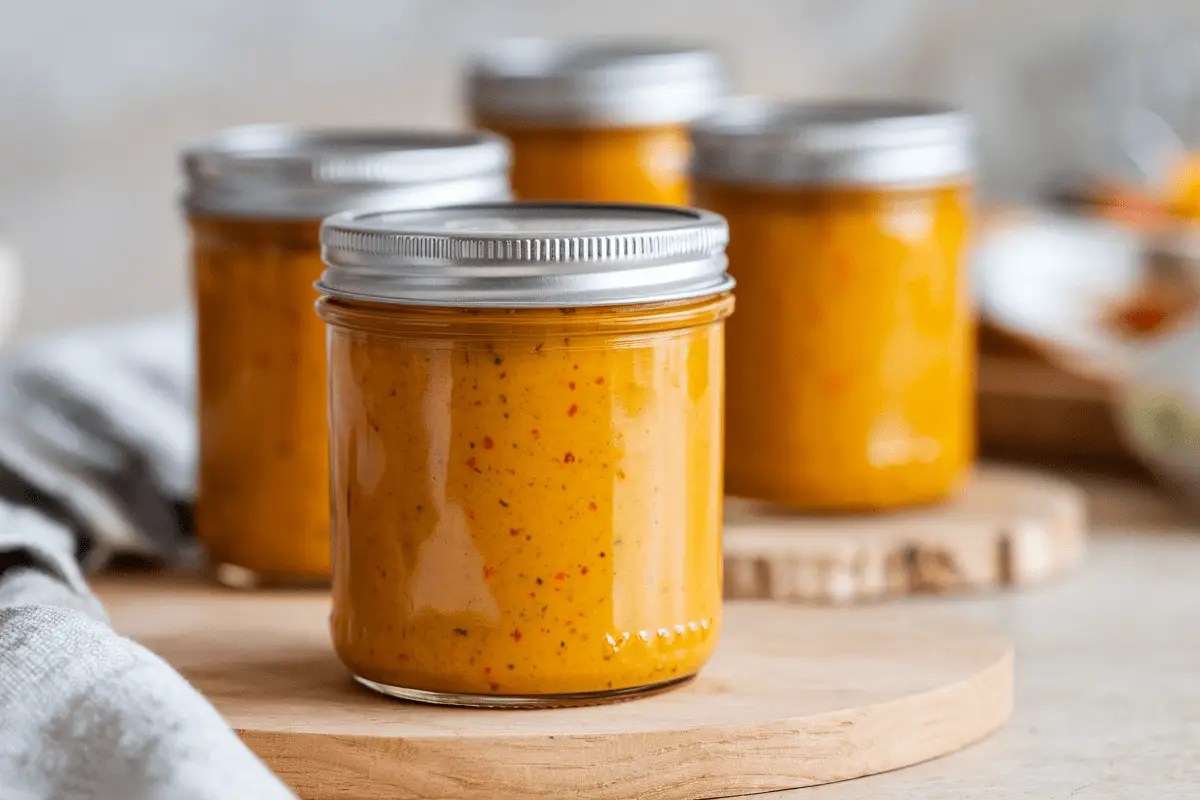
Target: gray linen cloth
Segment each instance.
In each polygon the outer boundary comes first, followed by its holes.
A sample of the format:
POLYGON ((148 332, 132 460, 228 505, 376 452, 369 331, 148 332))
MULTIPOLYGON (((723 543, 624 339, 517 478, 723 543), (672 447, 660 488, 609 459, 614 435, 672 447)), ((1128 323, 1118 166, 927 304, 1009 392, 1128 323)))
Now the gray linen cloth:
POLYGON ((240 741, 209 703, 159 657, 112 630, 83 576, 124 553, 186 564, 196 556, 191 527, 191 502, 194 491, 195 432, 193 398, 194 342, 190 317, 177 316, 68 335, 25 348, 0 365, 0 797, 10 800, 97 798, 120 800, 155 798, 274 800, 295 797, 240 741))

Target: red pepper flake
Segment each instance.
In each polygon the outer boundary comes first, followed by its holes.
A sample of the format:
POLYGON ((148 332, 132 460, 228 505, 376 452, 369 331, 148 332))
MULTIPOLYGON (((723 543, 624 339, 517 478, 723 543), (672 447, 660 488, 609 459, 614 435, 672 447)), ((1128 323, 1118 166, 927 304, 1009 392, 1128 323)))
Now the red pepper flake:
POLYGON ((563 458, 563 463, 566 464, 575 463, 575 458, 571 452, 567 452, 563 458))
POLYGON ((589 502, 588 505, 589 510, 594 512, 598 510, 598 505, 594 502, 589 502))
MULTIPOLYGON (((581 575, 587 575, 588 573, 588 567, 586 566, 581 566, 580 571, 581 575)), ((582 617, 582 612, 581 615, 582 617)))
POLYGON ((494 445, 493 439, 489 436, 483 436, 483 447, 488 450, 493 449, 494 445))
POLYGON ((485 565, 483 568, 483 576, 485 580, 490 578, 494 575, 495 571, 495 567, 490 565, 485 565))
POLYGON ((603 376, 599 376, 600 377, 597 377, 595 382, 597 385, 601 385, 605 382, 603 376))
POLYGON ((468 510, 467 514, 469 519, 472 521, 476 520, 475 512, 472 510, 468 510))
POLYGON ((521 535, 525 529, 518 528, 510 528, 510 536, 515 537, 521 535))
POLYGON ((499 683, 494 681, 490 681, 488 685, 489 685, 490 690, 494 692, 498 691, 500 687, 499 683))
POLYGON ((480 407, 483 404, 481 400, 475 400, 472 405, 476 407, 480 407))
POLYGON ((565 580, 567 576, 565 572, 558 572, 555 576, 555 580, 565 580))
POLYGON ((577 404, 572 404, 568 410, 568 416, 572 417, 576 415, 578 411, 578 407, 577 404))
POLYGON ((492 671, 492 669, 490 665, 488 666, 484 666, 483 669, 484 673, 490 675, 492 671))
POLYGON ((574 381, 572 381, 568 383, 569 389, 573 391, 576 389, 576 385, 574 381))
POLYGON ((541 633, 546 634, 550 632, 548 628, 543 627, 539 629, 541 633))
POLYGON ((530 593, 529 591, 529 597, 533 599, 536 599, 536 593, 531 591, 530 593))
POLYGON ((476 460, 474 456, 470 456, 465 462, 468 467, 472 469, 476 469, 476 460))
POLYGON ((506 372, 502 371, 499 375, 500 378, 502 379, 506 378, 506 372))
POLYGON ((616 473, 616 477, 620 480, 626 480, 626 474, 624 470, 618 469, 616 473))
POLYGON ((579 366, 577 363, 573 365, 573 369, 576 370, 580 369, 579 368, 579 366))
POLYGON ((535 428, 531 430, 531 434, 533 438, 537 439, 540 435, 539 430, 535 428))
POLYGON ((516 628, 514 628, 510 635, 515 642, 519 643, 522 637, 522 634, 520 630, 516 628))

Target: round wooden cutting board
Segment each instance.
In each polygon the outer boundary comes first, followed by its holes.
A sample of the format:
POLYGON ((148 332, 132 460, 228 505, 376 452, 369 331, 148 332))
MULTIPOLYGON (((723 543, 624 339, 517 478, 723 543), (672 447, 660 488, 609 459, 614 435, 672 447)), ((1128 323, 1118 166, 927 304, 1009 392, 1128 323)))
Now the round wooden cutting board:
POLYGON ((1006 639, 976 625, 918 608, 805 609, 766 603, 728 603, 719 652, 697 679, 671 691, 615 705, 532 711, 473 710, 429 707, 384 698, 356 686, 332 653, 327 633, 328 597, 320 593, 241 593, 177 581, 112 579, 97 586, 117 628, 161 655, 203 692, 256 753, 304 798, 462 798, 473 800, 590 798, 664 800, 723 797, 837 781, 898 768, 953 751, 990 733, 1009 717, 1012 700, 1012 654, 1006 639))
POLYGON ((1083 492, 1067 482, 1037 472, 983 466, 956 497, 940 505, 896 512, 834 516, 807 516, 748 501, 727 498, 724 553, 726 598, 763 599, 826 604, 852 603, 906 595, 1014 587, 1037 583, 1066 572, 1081 560, 1086 544, 1085 504, 1083 492))

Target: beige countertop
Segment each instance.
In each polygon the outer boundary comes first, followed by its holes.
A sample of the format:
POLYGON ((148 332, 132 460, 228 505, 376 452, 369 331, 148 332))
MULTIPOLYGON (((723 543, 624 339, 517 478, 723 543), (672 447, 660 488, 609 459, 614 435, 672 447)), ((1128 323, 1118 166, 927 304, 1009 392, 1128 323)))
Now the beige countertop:
POLYGON ((1162 800, 1200 797, 1200 525, 1186 520, 1162 496, 1115 481, 1089 479, 1082 482, 1092 500, 1093 536, 1089 555, 1080 571, 1056 584, 1004 595, 914 601, 985 622, 1011 635, 1016 645, 1016 713, 1008 725, 992 737, 963 751, 907 769, 841 783, 769 795, 807 800, 900 800, 962 800, 966 798, 1120 798, 1124 800, 1162 800))

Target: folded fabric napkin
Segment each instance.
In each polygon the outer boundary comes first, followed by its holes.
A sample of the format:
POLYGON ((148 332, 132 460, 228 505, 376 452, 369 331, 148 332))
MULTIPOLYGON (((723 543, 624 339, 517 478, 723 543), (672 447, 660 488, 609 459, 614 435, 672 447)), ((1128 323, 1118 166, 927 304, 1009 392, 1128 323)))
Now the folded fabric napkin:
POLYGON ((191 523, 195 460, 193 321, 184 315, 74 334, 24 348, 0 368, 0 797, 15 799, 253 798, 260 800, 295 797, 244 745, 207 702, 160 658, 108 628, 103 610, 88 589, 83 576, 123 553, 162 558, 183 565, 197 558, 191 523))

